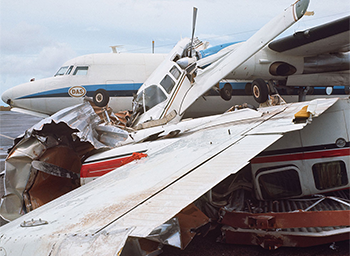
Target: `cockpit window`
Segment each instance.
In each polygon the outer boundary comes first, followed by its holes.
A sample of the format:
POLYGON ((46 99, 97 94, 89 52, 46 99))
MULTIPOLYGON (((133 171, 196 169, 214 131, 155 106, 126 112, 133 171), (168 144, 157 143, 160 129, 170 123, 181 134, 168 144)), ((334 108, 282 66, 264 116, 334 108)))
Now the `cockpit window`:
POLYGON ((178 79, 181 73, 180 73, 179 69, 175 66, 173 66, 170 71, 170 73, 175 77, 173 78, 178 79))
POLYGON ((153 85, 145 89, 138 94, 136 99, 136 103, 144 109, 144 111, 147 111, 156 105, 166 100, 167 98, 163 91, 157 86, 153 85))
POLYGON ((74 66, 70 66, 67 71, 66 74, 67 75, 69 75, 71 72, 74 66))
POLYGON ((56 76, 60 76, 65 74, 68 68, 68 66, 63 66, 65 67, 61 67, 57 72, 55 75, 56 76))
POLYGON ((87 75, 88 69, 88 67, 86 66, 79 66, 78 68, 77 66, 73 74, 74 75, 87 75))
POLYGON ((170 94, 170 93, 172 90, 175 84, 175 83, 172 78, 168 75, 166 75, 160 83, 163 88, 164 88, 166 92, 170 94))

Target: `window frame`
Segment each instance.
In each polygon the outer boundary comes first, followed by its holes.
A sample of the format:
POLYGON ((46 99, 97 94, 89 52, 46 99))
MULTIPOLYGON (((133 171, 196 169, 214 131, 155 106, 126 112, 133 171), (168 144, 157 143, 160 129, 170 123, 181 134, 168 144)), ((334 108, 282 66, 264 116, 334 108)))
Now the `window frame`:
POLYGON ((259 173, 256 177, 256 180, 257 188, 261 198, 265 200, 271 200, 285 198, 289 198, 298 197, 302 195, 303 195, 303 190, 302 181, 300 173, 300 170, 295 166, 286 166, 284 167, 271 170, 267 170, 259 173), (261 176, 271 174, 275 174, 283 172, 287 172, 285 171, 294 171, 297 175, 296 177, 298 182, 296 186, 294 186, 298 189, 295 194, 288 194, 286 193, 293 191, 291 190, 285 191, 284 195, 280 196, 276 195, 278 194, 273 195, 269 194, 269 190, 268 192, 261 183, 260 180, 261 176))
POLYGON ((86 76, 88 74, 89 66, 76 66, 72 75, 75 76, 86 76), (79 74, 79 71, 86 71, 85 73, 79 74))
POLYGON ((58 76, 62 76, 65 75, 69 67, 70 66, 63 66, 59 68, 59 69, 54 76, 54 77, 58 76), (64 70, 64 72, 63 73, 59 71, 64 70))
POLYGON ((171 94, 171 93, 173 89, 176 84, 176 83, 173 79, 169 74, 166 74, 163 78, 160 83, 160 85, 164 90, 167 94, 171 94), (166 88, 164 85, 168 85, 169 84, 168 81, 171 81, 172 82, 171 86, 166 88), (168 78, 171 80, 166 80, 166 78, 168 78), (166 81, 163 83, 161 82, 166 81))
POLYGON ((336 160, 334 161, 322 162, 314 163, 311 168, 312 170, 312 174, 315 186, 316 189, 322 191, 327 190, 331 190, 341 188, 348 185, 349 183, 349 179, 347 171, 347 167, 345 162, 341 160, 336 160), (323 175, 327 177, 323 178, 323 183, 322 181, 322 177, 320 177, 322 174, 319 172, 322 172, 322 169, 318 169, 318 170, 315 169, 317 165, 321 165, 324 167, 320 167, 323 168, 327 168, 326 172, 327 171, 330 172, 333 170, 329 170, 328 171, 328 166, 323 165, 328 165, 334 163, 338 163, 337 162, 339 163, 340 171, 342 176, 339 180, 341 184, 337 186, 324 186, 332 182, 328 177, 334 177, 335 174, 336 176, 336 173, 330 174, 332 173, 324 173, 323 175), (318 172, 317 174, 315 173, 318 172))

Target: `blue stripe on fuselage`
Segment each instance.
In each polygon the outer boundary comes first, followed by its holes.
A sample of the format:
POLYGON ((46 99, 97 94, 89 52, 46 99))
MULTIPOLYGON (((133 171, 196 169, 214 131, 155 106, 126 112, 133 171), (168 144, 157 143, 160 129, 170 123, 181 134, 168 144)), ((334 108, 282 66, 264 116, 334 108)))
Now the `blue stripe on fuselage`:
MULTIPOLYGON (((109 96, 114 97, 116 96, 121 97, 132 97, 142 85, 140 82, 135 84, 108 84, 90 85, 86 85, 82 86, 87 90, 86 96, 92 97, 95 91, 99 89, 104 89, 108 92, 109 96)), ((64 88, 56 89, 28 95, 17 98, 15 99, 45 98, 72 97, 68 94, 69 86, 64 88)), ((233 89, 232 96, 246 96, 245 89, 246 82, 230 82, 233 89)), ((344 86, 334 86, 332 95, 341 95, 345 94, 344 86)), ((314 87, 314 95, 326 95, 325 87, 314 87)), ((277 88, 281 95, 287 95, 287 92, 283 89, 277 88)), ((206 95, 218 95, 218 93, 211 89, 206 95)), ((297 89, 290 95, 298 95, 298 91, 297 89)), ((219 88, 222 88, 224 86, 225 82, 219 84, 219 88)))
MULTIPOLYGON (((85 88, 87 92, 86 95, 89 96, 93 96, 94 92, 99 89, 104 89, 108 92, 110 96, 133 96, 133 93, 136 93, 139 88, 141 87, 142 83, 129 84, 125 83, 126 84, 109 84, 87 85, 80 85, 85 88)), ((66 88, 62 88, 51 90, 41 92, 23 96, 15 99, 43 98, 60 97, 72 97, 68 94, 68 90, 72 87, 64 87, 66 88)))

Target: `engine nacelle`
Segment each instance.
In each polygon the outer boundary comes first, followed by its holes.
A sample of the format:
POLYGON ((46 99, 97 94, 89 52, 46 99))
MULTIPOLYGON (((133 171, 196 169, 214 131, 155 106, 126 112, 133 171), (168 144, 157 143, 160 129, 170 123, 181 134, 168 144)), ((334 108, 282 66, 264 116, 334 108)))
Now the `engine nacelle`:
POLYGON ((275 62, 271 64, 269 70, 270 74, 274 76, 289 76, 295 74, 297 70, 295 67, 287 63, 283 62, 275 62))

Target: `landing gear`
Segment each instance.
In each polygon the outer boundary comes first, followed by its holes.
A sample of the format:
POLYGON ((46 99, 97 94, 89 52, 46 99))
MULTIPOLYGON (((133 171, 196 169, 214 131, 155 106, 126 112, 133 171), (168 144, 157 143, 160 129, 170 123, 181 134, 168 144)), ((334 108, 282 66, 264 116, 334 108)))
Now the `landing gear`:
POLYGON ((306 95, 310 95, 313 94, 314 90, 314 88, 312 87, 306 86, 308 87, 302 87, 299 89, 298 102, 302 102, 305 101, 306 97, 306 95))
POLYGON ((232 87, 230 83, 226 83, 222 89, 220 89, 220 95, 225 101, 229 101, 231 99, 232 95, 232 87))
POLYGON ((266 83, 263 79, 259 78, 257 79, 255 79, 252 84, 252 93, 255 100, 259 103, 263 103, 267 101, 268 99, 268 88, 266 83))
POLYGON ((107 105, 109 101, 109 96, 107 91, 103 89, 100 89, 96 90, 93 96, 93 101, 95 105, 99 107, 103 107, 107 105))
MULTIPOLYGON (((348 95, 350 94, 350 86, 345 86, 344 89, 345 94, 348 95)), ((9 103, 9 105, 10 105, 10 104, 9 103)))

